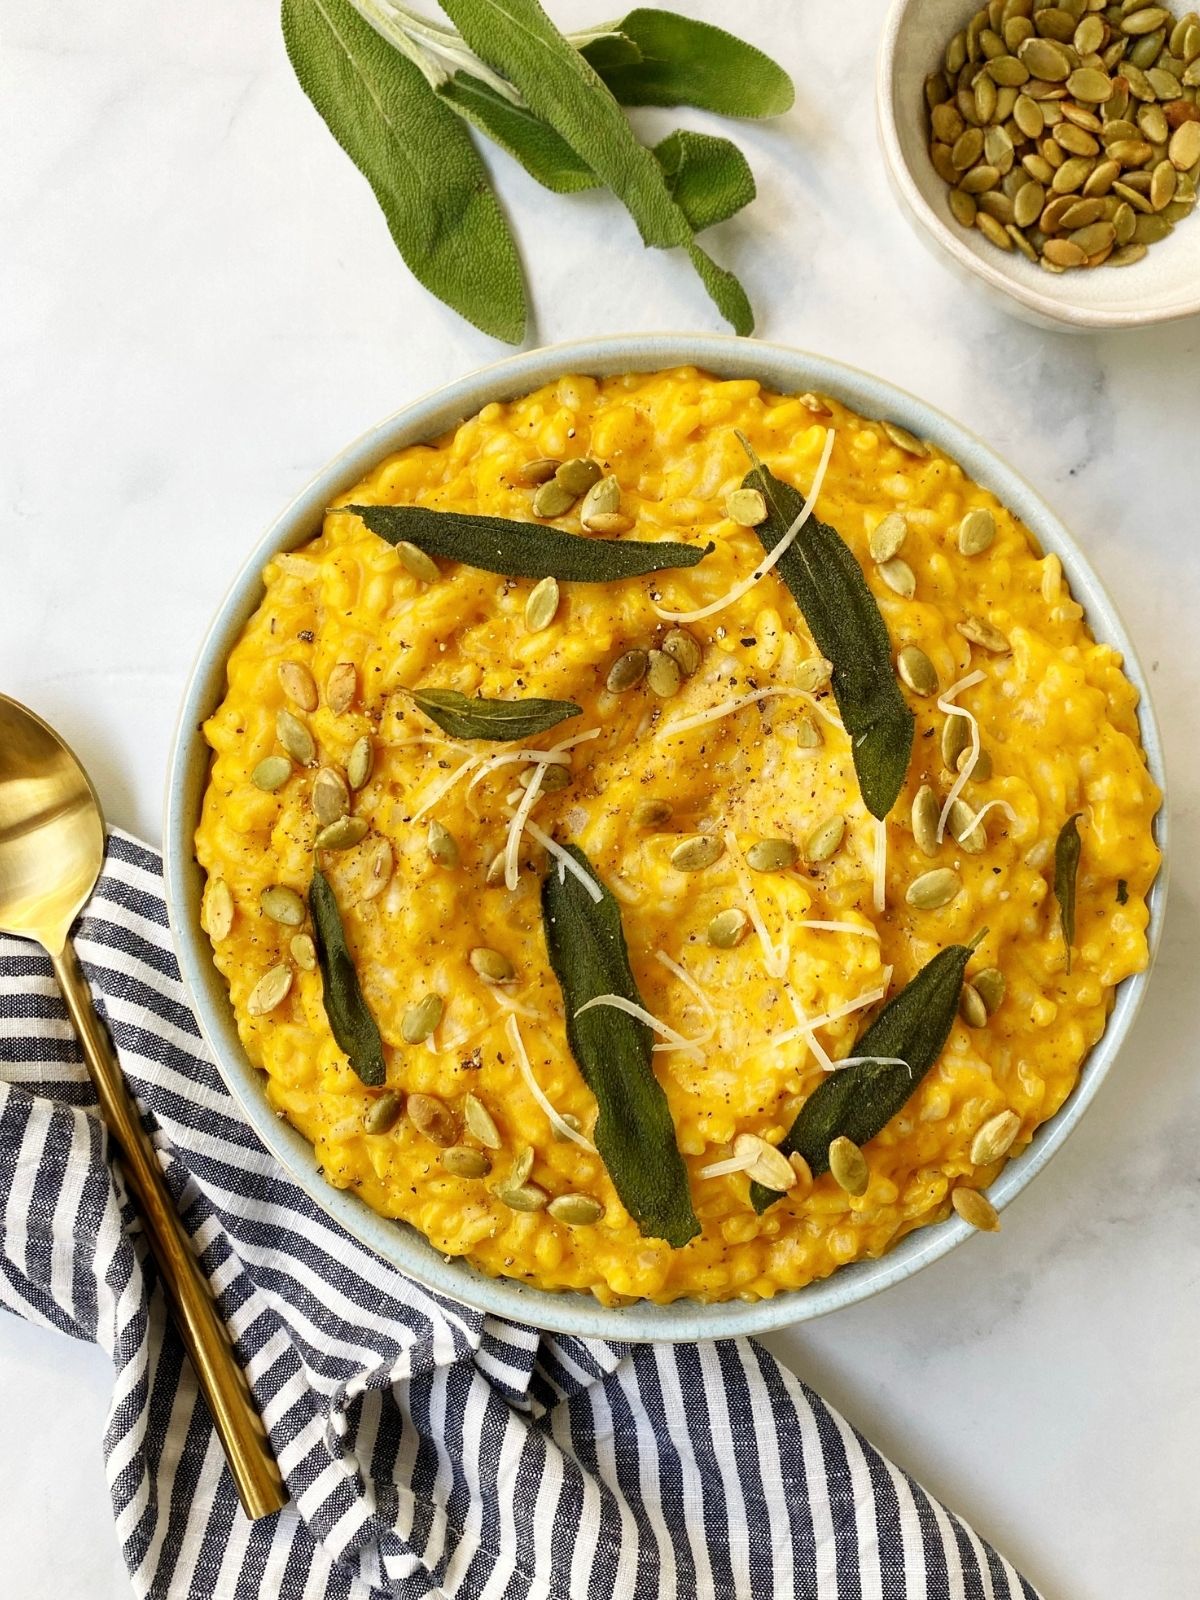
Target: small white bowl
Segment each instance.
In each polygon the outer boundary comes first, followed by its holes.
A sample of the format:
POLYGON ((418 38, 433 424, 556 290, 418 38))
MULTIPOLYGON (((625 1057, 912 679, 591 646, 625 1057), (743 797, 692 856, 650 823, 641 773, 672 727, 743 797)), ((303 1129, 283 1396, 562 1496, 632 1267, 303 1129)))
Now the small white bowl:
POLYGON ((902 209, 921 241, 961 279, 982 286, 996 304, 1039 326, 1059 330, 1135 328, 1180 319, 1200 312, 1200 216, 1185 217, 1168 238, 1150 247, 1144 260, 1128 268, 1069 271, 1055 276, 1013 251, 1007 254, 990 243, 977 228, 963 229, 949 214, 946 185, 929 161, 924 88, 925 77, 939 66, 947 41, 970 21, 978 0, 894 0, 885 25, 878 56, 876 87, 878 129, 888 174, 902 209))

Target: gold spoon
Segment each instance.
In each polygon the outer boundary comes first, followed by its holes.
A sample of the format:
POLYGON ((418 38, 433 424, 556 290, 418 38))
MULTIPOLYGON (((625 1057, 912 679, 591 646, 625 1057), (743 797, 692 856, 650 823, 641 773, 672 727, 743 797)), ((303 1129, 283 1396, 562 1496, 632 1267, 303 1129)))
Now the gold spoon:
POLYGON ((0 931, 37 941, 49 955, 110 1132, 118 1144, 127 1181, 138 1203, 149 1241, 174 1308, 175 1319, 208 1405, 247 1516, 255 1520, 280 1510, 288 1500, 271 1447, 230 1344, 173 1205, 154 1150, 123 1076, 111 1038, 92 1006, 90 993, 68 931, 96 884, 104 859, 105 829, 98 797, 75 755, 46 723, 20 704, 0 694, 0 931))

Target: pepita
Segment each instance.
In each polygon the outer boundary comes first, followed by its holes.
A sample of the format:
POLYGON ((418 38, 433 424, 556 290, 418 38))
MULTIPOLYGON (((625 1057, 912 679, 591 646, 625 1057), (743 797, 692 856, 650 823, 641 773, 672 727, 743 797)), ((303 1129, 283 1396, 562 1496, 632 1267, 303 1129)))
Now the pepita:
POLYGON ((1024 41, 1018 49, 1018 58, 1032 76, 1046 83, 1065 82, 1072 72, 1072 59, 1061 43, 1034 36, 1024 41))
POLYGON ((429 823, 427 834, 427 848, 430 858, 436 865, 449 869, 456 869, 460 862, 460 852, 456 839, 441 822, 434 820, 429 823))
POLYGON ((681 686, 682 676, 680 666, 674 657, 662 650, 652 649, 648 655, 648 665, 646 679, 649 689, 661 698, 669 698, 675 695, 681 686))
POLYGON ((883 517, 868 537, 868 547, 872 560, 880 565, 897 556, 905 541, 908 529, 907 520, 901 512, 893 512, 883 517))
POLYGON ((305 724, 290 711, 281 708, 276 717, 276 736, 279 743, 289 756, 300 766, 309 766, 315 760, 316 750, 315 741, 305 724))
POLYGON ((944 908, 957 898, 962 888, 961 880, 953 870, 948 868, 937 868, 920 875, 910 884, 906 893, 906 901, 912 908, 920 910, 936 910, 944 908))
POLYGON ((971 1145, 971 1161, 978 1166, 988 1166, 1001 1159, 1011 1148, 1021 1127, 1021 1118, 1012 1110, 1005 1110, 985 1122, 977 1131, 971 1145))
POLYGON ((407 1104, 408 1119, 418 1131, 432 1142, 444 1148, 449 1148, 457 1142, 458 1122, 450 1108, 439 1098, 422 1093, 408 1095, 407 1104))
POLYGON ((440 578, 440 570, 431 556, 410 541, 398 541, 394 547, 399 562, 410 575, 419 581, 427 584, 435 582, 440 578))
POLYGON ((581 525, 586 529, 593 530, 595 518, 606 518, 619 513, 621 504, 621 488, 617 479, 610 475, 598 479, 586 492, 580 510, 581 525))
POLYGON ((303 924, 306 914, 305 902, 301 895, 291 888, 276 884, 263 889, 260 895, 260 907, 264 915, 270 920, 287 927, 298 928, 303 924))
POLYGON ((565 1194, 557 1197, 549 1203, 548 1212, 555 1220, 571 1226, 591 1226, 600 1220, 604 1213, 604 1207, 592 1197, 581 1194, 565 1194))
POLYGON ((1160 212, 1170 203, 1174 196, 1177 180, 1177 170, 1170 160, 1163 160, 1153 169, 1149 196, 1151 204, 1155 212, 1160 212))
POLYGON ((797 1175, 786 1155, 775 1146, 755 1135, 741 1134, 734 1141, 734 1153, 743 1156, 753 1153, 755 1160, 745 1170, 746 1177, 752 1182, 761 1184, 776 1191, 787 1192, 796 1187, 797 1175))
MULTIPOLYGON (((981 747, 971 770, 971 782, 987 782, 992 775, 993 767, 992 758, 986 748, 981 747)), ((965 769, 971 758, 971 753, 969 747, 961 751, 956 761, 954 770, 961 772, 965 769)))
POLYGON ((772 873, 786 870, 794 865, 798 857, 797 848, 791 841, 783 838, 769 838, 757 841, 746 849, 745 856, 747 864, 752 870, 762 873, 772 873))
POLYGON ((672 865, 677 871, 690 872, 702 870, 714 864, 724 853, 724 845, 721 839, 715 835, 699 834, 683 840, 672 849, 670 859, 672 865))
POLYGON ((940 812, 936 795, 928 784, 921 786, 914 797, 911 810, 911 822, 914 839, 920 850, 928 857, 935 856, 938 848, 937 828, 940 812))
POLYGON ((1103 103, 1110 99, 1113 91, 1113 83, 1108 74, 1097 67, 1077 67, 1067 79, 1067 88, 1077 101, 1090 105, 1103 103))
POLYGON ((552 576, 547 576, 538 582, 530 592, 524 610, 524 619, 527 630, 532 633, 542 631, 553 622, 560 604, 560 591, 558 581, 552 576))
POLYGON ((572 780, 571 769, 565 763, 556 761, 533 764, 522 770, 518 780, 522 788, 528 788, 532 781, 535 773, 541 771, 541 780, 539 786, 539 793, 544 794, 560 792, 569 786, 572 780))
POLYGON ((964 1022, 971 1028, 980 1029, 986 1026, 988 1019, 987 1009, 980 995, 970 982, 964 982, 960 997, 959 1012, 964 1022))
POLYGON ((454 1145, 444 1151, 440 1159, 445 1169, 455 1176, 470 1180, 476 1180, 487 1176, 491 1169, 491 1163, 488 1157, 482 1152, 466 1146, 454 1145))
POLYGON ((693 676, 701 664, 703 656, 702 647, 692 633, 681 627, 674 627, 668 631, 662 642, 662 650, 675 660, 684 676, 689 678, 693 676))
POLYGON ((939 683, 937 671, 927 654, 919 646, 909 645, 900 650, 897 660, 898 674, 902 682, 915 693, 924 696, 937 694, 939 683))
POLYGON ((735 524, 745 527, 755 527, 765 521, 767 516, 767 507, 765 498, 760 491, 752 488, 738 488, 728 494, 725 504, 726 514, 735 524))
POLYGON ((1003 1002, 1006 990, 1006 981, 999 969, 993 967, 983 969, 972 977, 972 984, 983 1001, 989 1016, 995 1013, 1003 1002))
POLYGON ((1200 160, 1200 121, 1187 121, 1180 124, 1171 135, 1168 150, 1168 156, 1173 166, 1180 172, 1190 171, 1200 160))
POLYGON ((265 758, 256 765, 251 775, 251 780, 254 786, 262 791, 274 793, 288 780, 294 769, 291 761, 284 756, 272 755, 265 758))
POLYGON ((526 1213, 537 1212, 545 1207, 549 1198, 547 1192, 538 1185, 530 1183, 515 1187, 506 1187, 495 1190, 496 1196, 505 1206, 515 1211, 526 1213))
POLYGON ((835 814, 827 818, 810 832, 805 842, 804 857, 811 864, 820 864, 826 862, 835 854, 841 843, 845 832, 844 817, 835 814))
POLYGON ((339 851, 352 848, 361 842, 368 831, 368 822, 360 817, 346 816, 320 829, 314 840, 314 848, 318 850, 332 850, 339 851))
POLYGON ((205 930, 214 944, 223 941, 231 931, 234 919, 235 909, 232 893, 227 882, 220 878, 211 878, 208 883, 203 904, 203 919, 205 930))
POLYGON ((958 770, 960 760, 971 744, 970 724, 966 716, 958 712, 952 712, 947 714, 943 727, 941 739, 941 752, 943 764, 947 771, 954 772, 958 770))
MULTIPOLYGON (((582 1124, 579 1118, 570 1113, 563 1113, 560 1119, 562 1123, 577 1133, 582 1132, 582 1124)), ((552 1130, 552 1136, 555 1142, 567 1142, 568 1137, 556 1123, 552 1130)))
POLYGON ((888 587, 904 599, 912 599, 916 591, 916 577, 911 567, 901 558, 895 558, 880 564, 877 569, 881 578, 888 587))
POLYGON ((497 1125, 490 1112, 481 1100, 473 1093, 468 1093, 464 1101, 463 1112, 465 1125, 468 1131, 480 1144, 491 1150, 498 1150, 501 1146, 501 1139, 497 1125))
POLYGON ((300 662, 282 662, 278 668, 278 678, 284 693, 298 708, 306 712, 313 712, 318 706, 318 693, 316 683, 309 669, 300 662))
POLYGON ((555 478, 542 483, 536 490, 532 500, 532 509, 535 516, 544 520, 550 520, 563 515, 574 505, 577 496, 555 478))
POLYGON ((870 1179, 869 1167, 861 1149, 846 1136, 839 1136, 831 1142, 828 1152, 829 1170, 836 1184, 845 1192, 853 1197, 860 1197, 866 1193, 870 1179))
POLYGON ((363 1123, 364 1131, 369 1135, 381 1135, 390 1131, 399 1120, 402 1110, 402 1097, 393 1090, 387 1090, 371 1101, 364 1114, 363 1123))
POLYGON ((346 763, 346 779, 351 791, 357 792, 364 788, 371 776, 374 764, 374 748, 369 736, 363 735, 353 744, 346 763))
POLYGON ((960 1184, 951 1191, 951 1204, 958 1215, 970 1225, 980 1231, 998 1231, 1000 1227, 999 1217, 989 1200, 979 1191, 960 1184))
POLYGON ((441 1022, 445 1009, 443 997, 431 991, 404 1011, 401 1023, 401 1036, 406 1043, 415 1045, 423 1043, 433 1034, 441 1022))
POLYGON ((350 800, 348 788, 340 773, 332 767, 322 767, 313 780, 310 798, 311 807, 318 823, 324 826, 336 821, 349 812, 350 800))
POLYGON ((340 715, 350 708, 356 697, 358 688, 357 671, 353 663, 339 662, 331 670, 326 681, 326 702, 331 712, 340 715))
POLYGON ((302 933, 293 937, 290 942, 289 949, 296 966, 303 971, 310 972, 316 970, 317 964, 315 945, 314 941, 308 933, 302 933))
POLYGON ((252 1016, 264 1016, 277 1008, 287 996, 292 986, 293 974, 289 966, 281 964, 273 967, 255 984, 246 1001, 247 1013, 252 1016))
POLYGON ((887 438, 896 446, 909 455, 924 459, 929 453, 927 445, 908 430, 893 422, 884 420, 880 424, 887 438))
POLYGON ((816 694, 830 685, 832 674, 832 663, 823 657, 813 656, 800 662, 794 673, 794 687, 808 694, 816 694))
POLYGON ((966 513, 959 523, 957 536, 958 548, 964 556, 974 556, 985 552, 994 541, 996 533, 995 519, 992 512, 986 507, 977 507, 966 513))
POLYGON ((479 977, 488 984, 499 985, 513 981, 515 977, 515 969, 512 963, 503 953, 489 947, 475 947, 470 950, 468 958, 470 965, 479 977))
POLYGON ((528 1145, 521 1145, 515 1152, 510 1170, 508 1181, 512 1187, 519 1187, 526 1183, 531 1175, 535 1159, 532 1147, 528 1145))
POLYGON ((564 460, 556 470, 555 481, 575 499, 587 492, 602 477, 602 469, 599 463, 589 458, 577 457, 564 460))
POLYGON ((373 841, 366 853, 365 876, 361 889, 361 900, 368 901, 376 899, 388 886, 394 870, 394 855, 391 844, 387 839, 380 837, 373 841))
POLYGON ((671 805, 667 801, 656 799, 648 799, 639 802, 633 807, 632 820, 636 827, 655 827, 663 825, 671 819, 673 812, 671 805))
POLYGON ((954 841, 968 854, 980 853, 986 848, 987 840, 986 833, 981 823, 972 824, 975 813, 962 799, 956 798, 950 808, 948 816, 948 830, 954 841))
POLYGON ((744 938, 749 927, 749 918, 740 908, 732 907, 716 914, 708 924, 707 937, 708 943, 717 948, 728 949, 736 947, 744 938))
POLYGON ((635 648, 624 653, 615 660, 609 670, 606 681, 606 686, 611 693, 623 693, 637 686, 645 677, 649 663, 649 656, 647 650, 635 648))
POLYGON ((962 621, 956 624, 957 631, 970 642, 992 653, 1001 654, 1009 653, 1011 647, 1007 637, 998 629, 983 619, 969 613, 962 621))
POLYGON ((553 478, 561 463, 557 458, 543 457, 528 461, 518 469, 517 476, 518 481, 525 486, 535 487, 553 478))
POLYGON ((589 520, 589 531, 606 536, 610 535, 617 536, 629 531, 633 525, 633 519, 623 513, 594 513, 589 520))

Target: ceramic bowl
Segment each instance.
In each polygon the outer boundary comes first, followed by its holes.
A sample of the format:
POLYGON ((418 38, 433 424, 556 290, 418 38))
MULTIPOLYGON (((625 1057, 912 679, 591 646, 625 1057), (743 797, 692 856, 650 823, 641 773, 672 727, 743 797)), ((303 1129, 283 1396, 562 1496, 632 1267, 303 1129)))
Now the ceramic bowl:
POLYGON ((990 243, 977 228, 962 228, 949 214, 946 185, 933 168, 928 155, 924 85, 927 75, 938 67, 947 41, 968 22, 978 6, 977 0, 894 0, 885 24, 878 54, 876 88, 878 130, 888 175, 903 212, 919 238, 941 262, 965 282, 978 286, 999 306, 1041 327, 1073 331, 1146 327, 1200 313, 1200 213, 1182 219, 1168 238, 1150 247, 1143 260, 1128 268, 1107 268, 1051 274, 1014 251, 1007 254, 990 243))
MULTIPOLYGON (((327 505, 393 450, 440 435, 490 401, 517 397, 565 373, 614 374, 695 364, 724 377, 754 376, 776 391, 827 391, 867 417, 887 417, 940 446, 1023 520, 1043 547, 1058 554, 1095 635, 1117 648, 1141 694, 1141 735, 1154 781, 1163 786, 1161 750, 1145 678, 1112 603, 1063 525, 1024 481, 974 436, 918 399, 874 377, 814 355, 731 337, 683 334, 597 339, 518 355, 418 400, 367 433, 331 462, 276 520, 249 555, 206 636, 184 698, 170 764, 164 832, 167 895, 172 936, 201 1028, 227 1083, 262 1141, 296 1183, 330 1216, 400 1271, 445 1294, 485 1311, 552 1330, 631 1341, 699 1339, 757 1333, 816 1316, 866 1298, 942 1256, 969 1235, 958 1217, 912 1232, 884 1257, 843 1267, 828 1279, 758 1302, 639 1304, 609 1310, 582 1292, 549 1293, 480 1274, 463 1259, 445 1260, 417 1231, 372 1212, 352 1191, 330 1188, 319 1174, 313 1150, 268 1104, 261 1073, 251 1066, 239 1042, 228 997, 200 924, 202 876, 194 858, 193 839, 209 765, 209 752, 198 730, 224 693, 226 657, 263 594, 261 571, 269 556, 314 537, 327 505)), ((1121 984, 1107 1029, 1087 1060, 1071 1098, 988 1190, 1001 1208, 1030 1182, 1079 1121, 1114 1060, 1146 990, 1146 972, 1121 984)), ((1166 882, 1161 873, 1151 895, 1150 947, 1157 943, 1166 882)), ((1157 820, 1158 843, 1165 844, 1166 811, 1157 820)))

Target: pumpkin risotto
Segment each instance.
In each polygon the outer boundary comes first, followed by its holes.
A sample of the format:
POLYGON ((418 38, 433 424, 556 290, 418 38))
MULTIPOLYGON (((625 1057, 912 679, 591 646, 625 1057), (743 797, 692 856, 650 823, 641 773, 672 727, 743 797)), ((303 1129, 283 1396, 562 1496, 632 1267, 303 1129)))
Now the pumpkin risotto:
POLYGON ((214 756, 195 846, 208 877, 203 916, 249 1058, 264 1071, 270 1103, 311 1141, 326 1178, 488 1273, 620 1300, 761 1298, 811 1282, 956 1209, 979 1227, 996 1225, 983 1191, 1069 1095, 1122 979, 1144 967, 1157 793, 1139 746, 1135 693, 1114 650, 1093 640, 1055 557, 952 461, 891 423, 861 419, 831 398, 780 395, 690 369, 606 379, 567 377, 515 402, 490 404, 443 439, 392 455, 338 503, 315 540, 268 562, 263 599, 229 658, 227 696, 204 728, 214 756))

